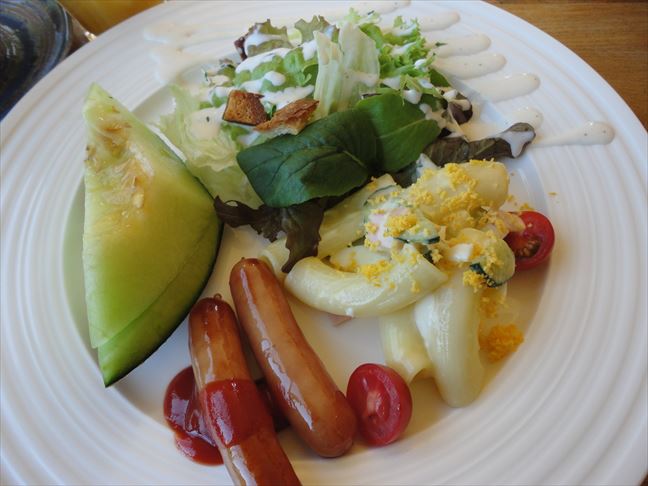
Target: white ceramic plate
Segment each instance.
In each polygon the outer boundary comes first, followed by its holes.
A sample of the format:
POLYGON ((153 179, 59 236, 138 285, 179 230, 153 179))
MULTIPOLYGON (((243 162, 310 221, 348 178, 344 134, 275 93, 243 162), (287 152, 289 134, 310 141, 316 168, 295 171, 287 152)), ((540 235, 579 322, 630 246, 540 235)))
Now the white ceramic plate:
MULTIPOLYGON (((541 109, 545 117, 539 136, 561 133, 588 120, 607 120, 618 134, 609 146, 533 148, 520 160, 509 162, 515 195, 549 215, 557 232, 557 243, 549 267, 517 277, 510 286, 526 306, 526 343, 499 369, 494 369, 480 398, 466 409, 450 410, 441 403, 430 381, 414 385, 415 415, 404 439, 388 447, 372 450, 357 444, 346 457, 328 461, 314 456, 287 431, 280 436, 301 479, 307 484, 630 484, 640 482, 647 470, 646 294, 646 162, 648 155, 646 132, 619 96, 588 66, 565 47, 523 21, 487 4, 454 2, 438 5, 423 1, 399 9, 398 15, 424 17, 451 9, 459 12, 462 20, 442 35, 483 32, 492 39, 491 51, 503 53, 508 62, 503 72, 533 71, 541 77, 541 87, 532 94, 490 107, 502 112, 528 105, 541 109)), ((177 3, 162 5, 125 22, 75 53, 39 83, 2 122, 2 322, 1 326, 2 484, 209 484, 230 482, 225 469, 195 465, 175 450, 171 431, 163 424, 162 407, 164 388, 174 374, 189 363, 184 326, 146 363, 113 388, 105 390, 87 336, 80 267, 81 189, 85 134, 80 111, 88 85, 96 80, 117 98, 149 120, 168 108, 141 33, 144 27, 167 19, 181 24, 212 22, 222 35, 213 46, 214 59, 232 52, 231 41, 259 19, 330 13, 334 3, 177 3)), ((337 329, 296 305, 304 330, 343 389, 350 371, 361 362, 382 360, 377 329, 372 320, 355 320, 337 329)), ((255 238, 246 231, 229 234, 207 292, 224 291, 229 262, 240 253, 252 253, 255 238)))

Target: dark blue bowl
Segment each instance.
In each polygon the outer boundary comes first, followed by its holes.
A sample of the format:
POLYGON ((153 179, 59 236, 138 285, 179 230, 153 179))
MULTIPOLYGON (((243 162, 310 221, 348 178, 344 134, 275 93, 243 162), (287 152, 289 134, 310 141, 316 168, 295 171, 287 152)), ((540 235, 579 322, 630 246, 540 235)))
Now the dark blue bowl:
POLYGON ((66 11, 54 0, 0 0, 0 120, 4 117, 21 97, 49 71, 69 54, 72 43, 72 21, 66 11))

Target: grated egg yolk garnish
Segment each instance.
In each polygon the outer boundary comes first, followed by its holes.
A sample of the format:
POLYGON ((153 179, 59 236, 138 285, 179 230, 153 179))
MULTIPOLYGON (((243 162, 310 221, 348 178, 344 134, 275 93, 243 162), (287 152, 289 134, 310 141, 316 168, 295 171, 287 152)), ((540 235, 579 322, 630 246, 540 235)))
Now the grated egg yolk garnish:
POLYGON ((492 326, 489 331, 483 331, 480 326, 479 341, 481 349, 486 352, 488 359, 494 362, 502 359, 516 351, 519 346, 524 340, 524 335, 515 324, 505 324, 492 326))

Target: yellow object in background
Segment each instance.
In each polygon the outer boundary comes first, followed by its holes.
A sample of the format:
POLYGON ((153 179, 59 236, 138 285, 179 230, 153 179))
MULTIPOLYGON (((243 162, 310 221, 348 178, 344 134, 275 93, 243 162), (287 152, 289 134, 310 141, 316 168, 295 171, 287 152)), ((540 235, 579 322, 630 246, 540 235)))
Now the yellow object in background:
POLYGON ((142 11, 163 2, 161 0, 58 0, 68 11, 73 16, 89 31, 96 35, 101 33, 124 20, 142 11))

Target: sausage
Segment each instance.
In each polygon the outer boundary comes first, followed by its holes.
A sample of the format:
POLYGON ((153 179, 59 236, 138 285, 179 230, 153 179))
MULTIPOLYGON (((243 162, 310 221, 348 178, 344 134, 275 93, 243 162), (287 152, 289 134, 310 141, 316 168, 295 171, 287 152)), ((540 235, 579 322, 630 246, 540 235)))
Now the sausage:
POLYGON ((351 447, 356 429, 356 418, 349 404, 328 373, 319 358, 307 342, 294 317, 279 282, 265 263, 257 259, 243 259, 235 265, 230 275, 230 287, 240 323, 249 339, 250 345, 265 376, 273 397, 296 432, 316 453, 324 457, 336 457, 343 454, 351 447))
POLYGON ((189 319, 189 345, 198 394, 210 434, 217 444, 233 482, 238 485, 264 484, 269 485, 300 485, 299 481, 275 434, 271 417, 250 375, 243 353, 235 316, 231 307, 218 297, 201 299, 192 309, 189 319))

